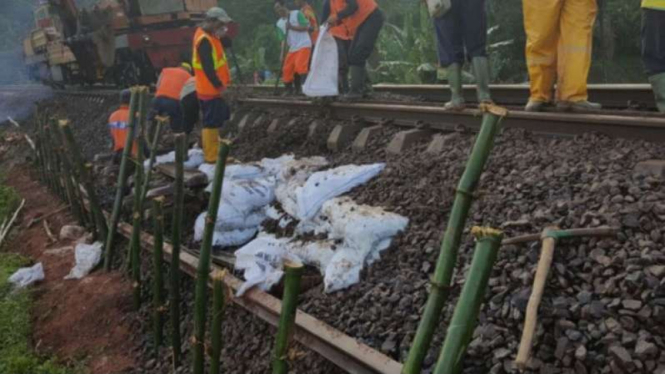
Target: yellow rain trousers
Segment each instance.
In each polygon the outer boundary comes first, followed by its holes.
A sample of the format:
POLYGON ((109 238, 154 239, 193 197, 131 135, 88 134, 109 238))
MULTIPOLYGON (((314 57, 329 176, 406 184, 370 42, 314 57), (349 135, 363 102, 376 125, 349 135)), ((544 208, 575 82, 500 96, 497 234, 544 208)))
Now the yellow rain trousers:
POLYGON ((597 11, 597 0, 523 0, 524 24, 527 37, 526 54, 531 89, 530 100, 535 101, 548 102, 552 101, 552 91, 556 80, 557 86, 557 101, 577 102, 588 100, 587 81, 591 63, 592 33, 597 11))
POLYGON ((203 128, 201 134, 203 151, 204 155, 204 161, 207 163, 216 163, 220 145, 219 140, 219 130, 216 128, 203 128))

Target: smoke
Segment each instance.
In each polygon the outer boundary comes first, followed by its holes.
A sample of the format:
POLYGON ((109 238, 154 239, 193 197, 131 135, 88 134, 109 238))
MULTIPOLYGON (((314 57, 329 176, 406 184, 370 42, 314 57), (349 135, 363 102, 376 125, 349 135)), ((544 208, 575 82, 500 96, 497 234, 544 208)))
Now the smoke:
POLYGON ((0 0, 0 67, 0 85, 21 83, 27 81, 27 73, 24 67, 22 52, 22 42, 29 34, 34 27, 33 11, 33 7, 36 2, 35 0, 0 0))
POLYGON ((49 87, 38 85, 21 85, 19 86, 0 86, 0 124, 7 120, 7 117, 11 117, 16 120, 20 121, 28 117, 34 111, 36 102, 50 97, 54 94, 49 87))

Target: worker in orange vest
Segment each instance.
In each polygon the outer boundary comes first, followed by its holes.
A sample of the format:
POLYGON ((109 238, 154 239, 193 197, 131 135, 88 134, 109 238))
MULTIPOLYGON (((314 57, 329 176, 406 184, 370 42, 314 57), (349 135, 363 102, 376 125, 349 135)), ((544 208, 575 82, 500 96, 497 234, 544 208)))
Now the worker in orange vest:
POLYGON ((310 25, 308 20, 300 10, 296 10, 290 11, 286 6, 275 4, 275 11, 280 17, 277 26, 278 37, 283 44, 283 48, 287 48, 288 52, 284 60, 282 72, 282 79, 285 85, 287 95, 298 94, 302 93, 302 86, 306 80, 308 72, 312 49, 312 42, 309 33, 310 25))
POLYGON ((187 63, 183 63, 180 67, 164 68, 159 77, 156 88, 155 98, 153 102, 153 115, 169 117, 171 130, 175 133, 188 132, 183 128, 182 117, 182 113, 180 105, 180 94, 186 82, 191 76, 191 66, 187 63))
MULTIPOLYGON (((126 140, 129 132, 129 107, 131 95, 130 90, 126 89, 121 91, 120 96, 120 107, 109 116, 108 124, 112 141, 113 163, 118 164, 121 160, 123 151, 125 147, 126 140)), ((135 139, 133 146, 132 153, 135 157, 138 149, 138 144, 135 139)))
MULTIPOLYGON (((340 94, 347 94, 349 89, 348 73, 349 71, 348 58, 348 54, 350 47, 352 38, 345 26, 340 23, 340 24, 334 26, 330 26, 329 31, 336 41, 338 52, 338 72, 339 90, 340 94)), ((325 0, 323 6, 321 19, 326 21, 330 17, 331 11, 330 0, 325 0)))
POLYGON ((348 61, 351 80, 347 99, 359 99, 366 95, 366 81, 367 77, 366 68, 366 63, 374 48, 385 20, 384 14, 379 8, 375 0, 330 0, 330 15, 327 19, 327 23, 332 27, 340 26, 344 28, 351 40, 348 53, 348 61))
POLYGON ((226 33, 227 25, 233 21, 222 8, 212 7, 206 14, 206 18, 202 25, 196 30, 193 41, 193 53, 192 64, 194 71, 196 92, 203 115, 202 144, 205 163, 216 163, 219 147, 219 130, 230 117, 230 108, 221 95, 231 82, 231 78, 223 43, 226 33))

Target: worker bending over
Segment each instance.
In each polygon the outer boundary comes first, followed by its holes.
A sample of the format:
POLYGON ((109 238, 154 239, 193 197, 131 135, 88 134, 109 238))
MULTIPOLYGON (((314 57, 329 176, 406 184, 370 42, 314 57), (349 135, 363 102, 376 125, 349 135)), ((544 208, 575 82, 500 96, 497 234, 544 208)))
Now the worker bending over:
POLYGON ((552 93, 555 82, 557 87, 556 104, 558 110, 585 112, 601 110, 601 104, 588 102, 587 83, 591 63, 592 33, 597 11, 597 0, 523 0, 524 24, 527 38, 526 47, 526 56, 530 80, 530 98, 525 110, 530 111, 540 111, 553 101, 552 93))
POLYGON ((641 35, 642 39, 642 57, 655 97, 656 104, 659 112, 665 113, 665 44, 665 4, 665 0, 642 0, 643 15, 641 35))
POLYGON ((288 48, 288 52, 284 61, 282 72, 282 79, 285 85, 288 94, 298 93, 302 93, 302 85, 305 81, 309 70, 309 62, 311 57, 312 43, 309 33, 310 25, 308 20, 300 10, 289 11, 286 7, 280 4, 275 4, 275 12, 281 17, 277 23, 278 37, 284 44, 281 46, 288 48))
POLYGON ((180 133, 185 132, 182 122, 182 113, 180 103, 180 93, 187 80, 191 78, 191 66, 184 62, 180 67, 164 68, 159 77, 156 88, 155 98, 153 102, 153 114, 169 118, 171 130, 175 133, 180 133))
POLYGON ((472 64, 477 86, 477 97, 479 103, 492 103, 489 87, 490 75, 490 69, 486 49, 487 20, 486 22, 485 0, 452 0, 450 9, 443 16, 434 19, 434 24, 438 46, 438 55, 440 66, 446 68, 451 94, 451 101, 445 104, 445 108, 451 110, 462 110, 465 105, 462 89, 462 69, 465 61, 470 60, 472 64))
POLYGON ((222 97, 222 93, 231 82, 231 78, 223 43, 220 39, 224 37, 226 25, 233 21, 224 10, 214 6, 206 14, 206 18, 202 25, 197 29, 194 36, 192 65, 194 69, 196 92, 203 115, 202 144, 205 163, 216 163, 219 146, 219 130, 226 120, 230 119, 230 108, 222 97))
MULTIPOLYGON (((348 78, 349 72, 348 55, 352 38, 345 25, 339 23, 336 25, 329 25, 329 32, 336 42, 338 53, 338 72, 339 90, 340 94, 347 94, 349 89, 349 83, 348 78)), ((323 6, 321 20, 328 20, 331 13, 331 7, 330 0, 325 0, 323 6)))
POLYGON ((312 47, 313 49, 318 39, 319 31, 319 27, 317 18, 313 7, 309 4, 309 0, 294 0, 295 7, 298 7, 303 14, 309 21, 309 32, 312 43, 312 47))
POLYGON ((367 91, 366 82, 367 77, 366 66, 367 61, 373 51, 381 29, 385 20, 384 13, 379 9, 375 0, 330 0, 330 15, 326 21, 331 27, 342 26, 351 41, 348 52, 348 61, 351 80, 347 99, 358 99, 364 97, 367 91))
MULTIPOLYGON (((113 162, 115 164, 119 164, 121 160, 123 152, 129 131, 129 107, 131 95, 131 91, 127 89, 121 91, 120 96, 120 107, 110 115, 108 122, 110 133, 112 140, 113 162)), ((138 144, 135 139, 132 149, 132 155, 137 156, 138 144)))

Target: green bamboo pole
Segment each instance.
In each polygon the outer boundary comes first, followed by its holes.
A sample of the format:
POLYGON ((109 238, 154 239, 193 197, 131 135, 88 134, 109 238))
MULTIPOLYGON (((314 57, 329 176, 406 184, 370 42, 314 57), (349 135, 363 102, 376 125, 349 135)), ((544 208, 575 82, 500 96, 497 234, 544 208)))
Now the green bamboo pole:
MULTIPOLYGON (((51 191, 60 197, 62 196, 58 180, 58 175, 56 167, 56 159, 51 142, 47 141, 45 144, 47 156, 48 164, 48 177, 50 181, 51 191)), ((45 123, 44 128, 44 134, 46 139, 51 139, 49 123, 45 123)))
POLYGON ((153 328, 155 351, 159 353, 159 348, 162 344, 163 336, 163 314, 165 310, 164 306, 163 285, 163 246, 164 216, 163 211, 164 197, 159 197, 152 200, 154 235, 153 268, 154 268, 153 285, 153 328))
POLYGON ((225 302, 223 282, 225 275, 225 271, 215 271, 212 277, 213 279, 213 310, 211 334, 211 343, 212 347, 211 358, 211 364, 210 374, 220 374, 221 359, 220 361, 221 354, 222 336, 221 338, 224 307, 225 302))
POLYGON ((82 193, 80 189, 81 182, 77 176, 73 161, 67 151, 67 143, 61 127, 59 126, 54 126, 55 136, 55 140, 62 156, 63 167, 65 171, 67 180, 66 183, 72 186, 72 209, 79 219, 81 226, 85 227, 92 222, 94 226, 94 220, 90 221, 86 210, 82 193))
POLYGON ((114 251, 113 247, 115 235, 120 218, 123 197, 128 175, 127 171, 130 160, 130 156, 135 136, 135 130, 137 122, 137 112, 139 111, 140 97, 146 94, 144 89, 135 87, 130 89, 131 93, 129 116, 128 133, 122 155, 121 165, 116 188, 116 196, 110 222, 107 233, 105 245, 105 259, 104 266, 105 270, 110 271, 112 266, 114 251))
POLYGON ((49 140, 48 144, 50 156, 52 163, 52 175, 54 182, 55 188, 55 192, 62 201, 68 202, 62 183, 62 178, 61 171, 59 165, 60 161, 58 156, 58 152, 52 139, 54 135, 51 127, 52 119, 47 125, 45 129, 45 135, 49 140))
POLYGON ((493 267, 496 260, 503 236, 502 232, 489 228, 474 227, 472 231, 477 240, 473 259, 459 300, 457 304, 447 332, 446 338, 433 374, 454 374, 459 373, 462 366, 462 359, 471 340, 493 267))
POLYGON ((300 290, 300 284, 302 275, 304 268, 301 264, 287 263, 284 266, 285 271, 284 292, 280 317, 273 355, 272 374, 287 374, 288 370, 287 356, 289 340, 292 333, 297 311, 297 301, 300 290))
POLYGON ((197 271, 195 301, 195 320, 194 335, 192 340, 193 348, 193 374, 203 374, 204 364, 204 349, 205 329, 207 309, 207 285, 210 267, 212 244, 215 225, 221 199, 222 188, 226 163, 230 148, 230 144, 226 141, 220 140, 220 144, 211 194, 209 202, 198 265, 197 271))
POLYGON ((494 143, 495 138, 500 129, 501 119, 507 114, 507 110, 497 107, 492 107, 489 112, 484 115, 482 125, 469 159, 464 173, 459 183, 442 244, 434 274, 431 281, 431 288, 425 309, 405 363, 402 370, 402 374, 420 374, 423 361, 429 349, 443 307, 448 295, 456 261, 461 237, 472 201, 472 195, 477 185, 494 143))
MULTIPOLYGON (((140 271, 141 267, 140 252, 141 252, 140 245, 141 224, 143 215, 142 211, 141 188, 144 176, 143 167, 143 151, 141 143, 139 141, 136 159, 136 164, 134 176, 134 199, 132 221, 133 219, 133 225, 128 254, 130 259, 131 271, 133 282, 133 303, 135 310, 139 310, 141 303, 141 275, 140 271)), ((144 99, 142 95, 141 101, 144 99)))
POLYGON ((67 145, 74 167, 77 172, 79 180, 82 182, 88 197, 91 213, 96 231, 99 237, 105 238, 108 232, 107 222, 102 210, 96 191, 92 171, 92 165, 85 163, 79 148, 76 142, 68 121, 59 121, 59 126, 67 145))
POLYGON ((170 313, 172 333, 173 361, 175 367, 179 366, 182 354, 181 349, 180 318, 180 250, 182 226, 182 220, 184 201, 184 157, 185 149, 184 138, 179 134, 175 136, 176 156, 175 160, 176 172, 174 184, 174 208, 172 226, 172 260, 170 266, 170 313))
POLYGON ((141 201, 142 207, 148 192, 153 170, 152 170, 155 162, 157 145, 160 137, 164 122, 158 120, 156 127, 154 131, 154 136, 150 146, 150 153, 149 162, 146 174, 141 191, 141 201))

